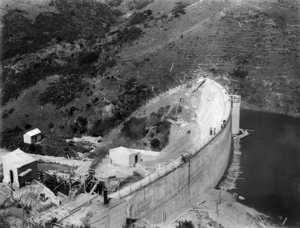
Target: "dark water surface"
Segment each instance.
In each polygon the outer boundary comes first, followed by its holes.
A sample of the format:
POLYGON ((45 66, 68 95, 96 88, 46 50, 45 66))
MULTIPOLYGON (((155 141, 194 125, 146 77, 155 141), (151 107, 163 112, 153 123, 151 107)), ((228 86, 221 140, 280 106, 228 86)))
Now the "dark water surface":
POLYGON ((252 111, 248 110, 241 110, 241 128, 255 130, 249 135, 241 140, 241 149, 242 153, 241 160, 241 171, 243 172, 240 176, 242 179, 237 180, 237 193, 245 197, 243 203, 252 207, 260 211, 277 218, 280 216, 287 217, 286 225, 290 225, 294 227, 300 227, 300 119, 278 114, 252 111))

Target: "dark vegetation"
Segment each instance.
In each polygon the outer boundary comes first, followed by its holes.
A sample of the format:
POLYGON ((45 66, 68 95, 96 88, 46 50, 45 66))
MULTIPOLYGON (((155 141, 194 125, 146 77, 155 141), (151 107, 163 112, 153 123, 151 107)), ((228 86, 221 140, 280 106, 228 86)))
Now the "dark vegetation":
POLYGON ((32 125, 27 123, 26 125, 25 123, 24 129, 28 130, 28 129, 32 128, 32 125))
POLYGON ((148 18, 151 19, 153 19, 153 17, 149 17, 152 15, 152 10, 146 10, 140 13, 140 12, 135 13, 132 17, 129 23, 131 26, 144 23, 148 18))
POLYGON ((50 129, 54 128, 54 125, 51 121, 50 123, 49 121, 48 126, 50 129))
MULTIPOLYGON (((93 11, 90 13, 96 14, 95 18, 84 11, 85 8, 80 8, 80 14, 74 9, 72 9, 73 4, 77 5, 76 1, 70 5, 73 14, 76 14, 76 19, 67 14, 62 14, 47 13, 39 14, 33 25, 29 20, 24 17, 23 13, 13 11, 6 15, 5 22, 8 26, 4 26, 4 41, 5 45, 4 54, 4 59, 10 58, 18 54, 28 53, 36 51, 48 45, 53 38, 60 42, 62 41, 71 43, 82 36, 87 33, 93 34, 90 40, 91 44, 96 41, 97 36, 102 37, 104 33, 108 31, 108 27, 103 29, 102 23, 110 24, 114 23, 118 14, 112 11, 107 13, 108 15, 103 18, 101 12, 107 11, 108 9, 96 6, 95 10, 88 8, 93 11), (16 38, 10 36, 17 36, 19 34, 28 38, 16 38), (101 22, 101 26, 97 23, 101 22), (42 34, 46 34, 44 38, 42 34), (77 19, 82 17, 82 20, 77 19), (84 16, 88 16, 83 19, 84 16)), ((35 85, 38 81, 54 74, 59 74, 68 76, 71 74, 80 74, 84 77, 95 77, 100 74, 101 75, 116 64, 116 60, 108 55, 104 53, 104 57, 100 60, 101 65, 96 68, 90 65, 97 61, 101 52, 106 51, 112 46, 121 46, 125 43, 129 43, 139 38, 143 33, 141 29, 135 26, 117 30, 115 37, 104 46, 95 46, 92 51, 85 50, 83 43, 81 46, 82 52, 78 55, 73 54, 67 59, 67 65, 57 65, 53 58, 61 58, 55 54, 41 60, 30 62, 28 66, 17 73, 10 69, 4 69, 3 74, 3 89, 2 104, 5 105, 12 99, 18 97, 23 90, 35 85)), ((69 94, 70 99, 65 96, 64 102, 59 102, 61 106, 72 100, 76 95, 69 94)), ((62 11, 63 6, 67 1, 58 2, 59 6, 55 5, 62 11)), ((49 103, 46 98, 42 96, 42 103, 49 103)), ((3 114, 4 118, 8 117, 8 114, 3 114)), ((89 4, 84 2, 81 4, 89 4)))
POLYGON ((116 113, 114 116, 106 119, 105 120, 101 119, 96 120, 91 128, 89 132, 89 134, 96 137, 100 136, 104 136, 106 134, 114 127, 121 123, 121 122, 123 118, 122 116, 118 116, 116 113))
MULTIPOLYGON (((57 1, 53 0, 50 5, 54 6, 58 9, 58 13, 47 12, 41 13, 36 17, 33 23, 26 17, 26 12, 19 10, 13 10, 4 16, 3 41, 3 59, 5 60, 18 55, 35 52, 49 45, 54 40, 58 43, 64 42, 71 43, 81 38, 89 38, 90 42, 94 42, 97 37, 101 37, 108 31, 111 25, 115 23, 121 12, 114 11, 106 5, 95 1, 78 1, 80 0, 70 1, 69 0, 57 1)), ((17 98, 23 90, 34 85, 40 80, 45 78, 50 75, 56 74, 60 72, 64 74, 73 73, 86 73, 88 67, 77 67, 68 59, 68 66, 59 66, 52 62, 55 54, 47 59, 35 62, 30 62, 29 66, 15 74, 15 71, 4 68, 3 75, 3 89, 2 104, 4 105, 13 98, 17 98)), ((79 66, 92 63, 98 59, 98 53, 92 51, 79 58, 79 66)), ((15 61, 22 60, 19 56, 15 61)))
POLYGON ((155 151, 159 151, 163 149, 168 143, 169 141, 169 137, 170 133, 171 123, 164 120, 162 121, 160 121, 150 127, 149 128, 149 132, 148 136, 151 144, 151 149, 155 151))
MULTIPOLYGON (((111 68, 116 65, 116 60, 114 59, 109 59, 100 63, 102 64, 98 67, 97 72, 100 75, 102 75, 108 70, 106 69, 111 68)), ((95 76, 97 75, 93 75, 91 76, 95 76)))
POLYGON ((151 90, 147 85, 141 84, 135 79, 131 77, 125 84, 116 99, 112 101, 115 110, 116 110, 113 116, 106 119, 105 120, 101 119, 96 120, 89 133, 94 136, 102 136, 109 132, 112 128, 120 124, 126 118, 136 109, 140 106, 148 99, 153 95, 151 90))
POLYGON ((169 141, 169 137, 170 133, 171 123, 166 120, 169 119, 176 120, 177 118, 177 114, 179 114, 182 110, 181 106, 176 106, 172 107, 168 106, 160 108, 157 113, 152 112, 149 119, 147 123, 147 127, 148 131, 147 137, 150 141, 151 149, 155 151, 160 151, 167 145, 169 141))
POLYGON ((137 9, 138 9, 138 10, 143 8, 145 7, 154 1, 155 0, 133 0, 129 2, 128 5, 128 6, 130 10, 137 9))
POLYGON ((9 228, 10 226, 11 225, 7 222, 6 217, 10 216, 9 215, 9 214, 5 209, 1 209, 0 214, 0 227, 5 228, 9 228))
POLYGON ((19 148, 25 152, 35 154, 46 155, 58 157, 74 158, 78 157, 76 152, 86 153, 90 150, 84 147, 84 146, 72 144, 73 143, 67 143, 67 142, 63 140, 53 139, 45 139, 39 144, 24 144, 23 142, 19 143, 19 148))
POLYGON ((64 106, 72 101, 76 98, 81 96, 84 90, 87 88, 88 84, 81 79, 79 75, 67 75, 69 76, 65 76, 61 77, 58 81, 50 83, 45 92, 40 95, 40 104, 43 105, 50 103, 54 104, 57 108, 64 106))
POLYGON ((245 78, 249 73, 248 71, 243 69, 244 68, 238 67, 234 69, 233 72, 228 73, 232 76, 238 77, 241 78, 245 78))
POLYGON ((181 2, 177 2, 176 5, 172 11, 172 13, 174 16, 178 16, 182 14, 183 14, 187 13, 185 11, 185 9, 187 6, 185 3, 181 2))
POLYGON ((176 228, 195 228, 195 227, 192 221, 184 220, 185 221, 180 221, 176 222, 178 223, 176 226, 176 228))
POLYGON ((82 57, 79 58, 79 65, 88 64, 95 62, 98 58, 99 57, 99 53, 95 52, 91 52, 87 54, 82 57))
POLYGON ((124 135, 125 136, 133 140, 138 140, 146 136, 147 132, 146 127, 146 118, 140 119, 133 117, 131 117, 129 121, 125 122, 121 131, 124 135))
POLYGON ((113 40, 110 44, 114 45, 119 44, 125 43, 129 43, 139 38, 143 33, 143 32, 139 27, 135 26, 130 26, 132 27, 127 27, 121 30, 118 30, 116 34, 116 38, 114 39, 113 40))
POLYGON ((4 18, 3 38, 5 43, 3 53, 3 59, 11 58, 17 54, 21 54, 36 51, 46 46, 54 37, 59 41, 71 42, 79 38, 83 38, 88 34, 101 35, 109 30, 109 26, 115 22, 120 13, 112 10, 107 5, 94 1, 72 1, 64 0, 62 1, 52 1, 50 4, 56 6, 60 13, 53 13, 49 12, 41 13, 36 17, 34 23, 30 23, 32 22, 24 16, 25 12, 18 10, 10 11, 4 18))
POLYGON ((242 78, 242 79, 247 77, 249 73, 249 60, 247 59, 251 59, 251 55, 244 57, 239 56, 235 58, 237 58, 236 65, 235 69, 233 69, 233 72, 229 72, 229 75, 237 77, 242 78))
POLYGON ((3 112, 2 117, 4 119, 8 117, 9 117, 9 115, 13 113, 15 109, 13 108, 9 109, 11 110, 5 111, 3 112))
POLYGON ((16 73, 14 71, 5 69, 3 70, 2 79, 3 77, 2 105, 4 105, 8 103, 12 98, 17 98, 23 90, 30 87, 34 85, 40 80, 45 78, 50 75, 54 74, 55 72, 59 71, 59 67, 46 66, 34 67, 33 64, 30 68, 26 69, 23 71, 16 73))
POLYGON ((12 149, 16 149, 18 146, 21 141, 22 143, 22 139, 23 131, 21 128, 17 127, 9 129, 6 129, 0 133, 1 137, 0 138, 0 146, 1 148, 12 149))
POLYGON ((88 128, 87 129, 88 125, 87 127, 88 123, 88 120, 85 118, 81 116, 79 116, 74 123, 70 124, 72 125, 70 126, 73 132, 73 133, 77 134, 75 133, 83 134, 87 132, 88 128))
MULTIPOLYGON (((171 128, 171 123, 167 120, 176 120, 178 114, 182 113, 182 107, 179 105, 173 106, 162 107, 156 112, 150 113, 150 118, 140 118, 132 117, 124 123, 123 123, 121 131, 121 136, 127 140, 130 148, 132 141, 134 146, 142 149, 146 147, 148 149, 150 145, 151 150, 156 151, 160 151, 165 148, 169 141, 170 130, 171 128)), ((126 145, 120 144, 124 147, 126 145)), ((126 144, 127 148, 129 146, 126 144)))

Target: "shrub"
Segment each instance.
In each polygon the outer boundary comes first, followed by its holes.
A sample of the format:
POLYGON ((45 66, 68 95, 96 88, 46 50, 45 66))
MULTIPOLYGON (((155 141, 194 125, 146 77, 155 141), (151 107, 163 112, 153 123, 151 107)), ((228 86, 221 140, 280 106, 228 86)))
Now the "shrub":
POLYGON ((185 8, 187 5, 181 2, 178 2, 172 11, 173 15, 178 15, 179 17, 179 14, 185 14, 185 8))
POLYGON ((70 126, 74 134, 75 133, 79 132, 81 134, 85 133, 87 131, 87 127, 88 121, 87 119, 81 116, 79 116, 74 123, 70 126))
POLYGON ((54 126, 54 125, 51 121, 48 125, 48 126, 51 130, 54 126))
POLYGON ((139 38, 143 33, 141 29, 135 26, 128 28, 126 28, 120 32, 119 32, 117 37, 118 41, 125 42, 131 42, 139 38))
POLYGON ((22 135, 23 131, 21 128, 17 127, 11 129, 7 129, 1 132, 0 143, 0 147, 6 148, 9 149, 15 149, 17 146, 18 148, 18 144, 22 139, 22 135))
POLYGON ((31 125, 27 123, 24 127, 26 130, 32 128, 32 125, 31 125))
POLYGON ((240 67, 239 67, 235 69, 234 70, 231 74, 230 72, 230 75, 241 78, 245 78, 249 73, 248 71, 243 69, 240 67))
POLYGON ((192 222, 193 221, 189 221, 185 220, 186 221, 178 221, 178 225, 176 225, 176 228, 195 228, 192 222))
POLYGON ((92 53, 89 53, 85 55, 79 59, 79 65, 88 64, 95 62, 98 58, 99 57, 99 53, 95 52, 90 52, 92 53))
POLYGON ((7 210, 0 210, 0 227, 3 228, 9 228, 10 226, 10 225, 7 221, 6 219, 9 215, 10 217, 10 212, 7 210))
POLYGON ((104 120, 100 119, 96 120, 89 133, 93 136, 102 136, 109 132, 111 129, 119 124, 126 118, 136 109, 147 99, 152 96, 152 92, 150 88, 145 85, 141 84, 135 79, 131 77, 125 84, 122 91, 119 94, 117 98, 113 101, 114 107, 116 111, 113 116, 104 120))
POLYGON ((47 87, 45 92, 41 94, 39 98, 41 106, 46 104, 49 103, 55 104, 57 108, 64 106, 74 100, 75 98, 80 97, 87 86, 87 83, 82 80, 79 76, 80 75, 67 75, 69 76, 62 77, 57 81, 55 82, 51 82, 49 86, 47 87))
POLYGON ((152 13, 152 10, 146 10, 141 13, 135 13, 131 19, 130 21, 130 25, 135 25, 140 24, 145 22, 152 13))

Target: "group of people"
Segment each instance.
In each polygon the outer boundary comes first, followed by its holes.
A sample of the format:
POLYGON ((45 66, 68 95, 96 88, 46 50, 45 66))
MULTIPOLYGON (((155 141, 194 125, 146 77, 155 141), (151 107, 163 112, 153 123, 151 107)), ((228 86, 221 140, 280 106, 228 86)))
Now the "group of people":
POLYGON ((216 133, 216 128, 212 129, 214 128, 210 127, 210 135, 215 135, 216 133))
MULTIPOLYGON (((216 135, 216 128, 214 128, 210 127, 210 135, 216 135)), ((226 120, 223 120, 221 125, 221 129, 225 127, 226 124, 226 120)))

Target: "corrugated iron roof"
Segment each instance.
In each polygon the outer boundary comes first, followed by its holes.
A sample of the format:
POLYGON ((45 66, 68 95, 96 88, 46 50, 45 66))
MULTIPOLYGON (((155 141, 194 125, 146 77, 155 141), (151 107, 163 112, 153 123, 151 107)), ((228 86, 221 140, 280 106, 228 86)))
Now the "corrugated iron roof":
POLYGON ((25 165, 33 162, 37 160, 33 158, 18 148, 18 149, 7 154, 2 156, 3 163, 8 163, 16 167, 21 167, 25 165))
POLYGON ((33 136, 41 133, 41 131, 37 128, 34 129, 29 131, 25 133, 26 135, 33 136))

